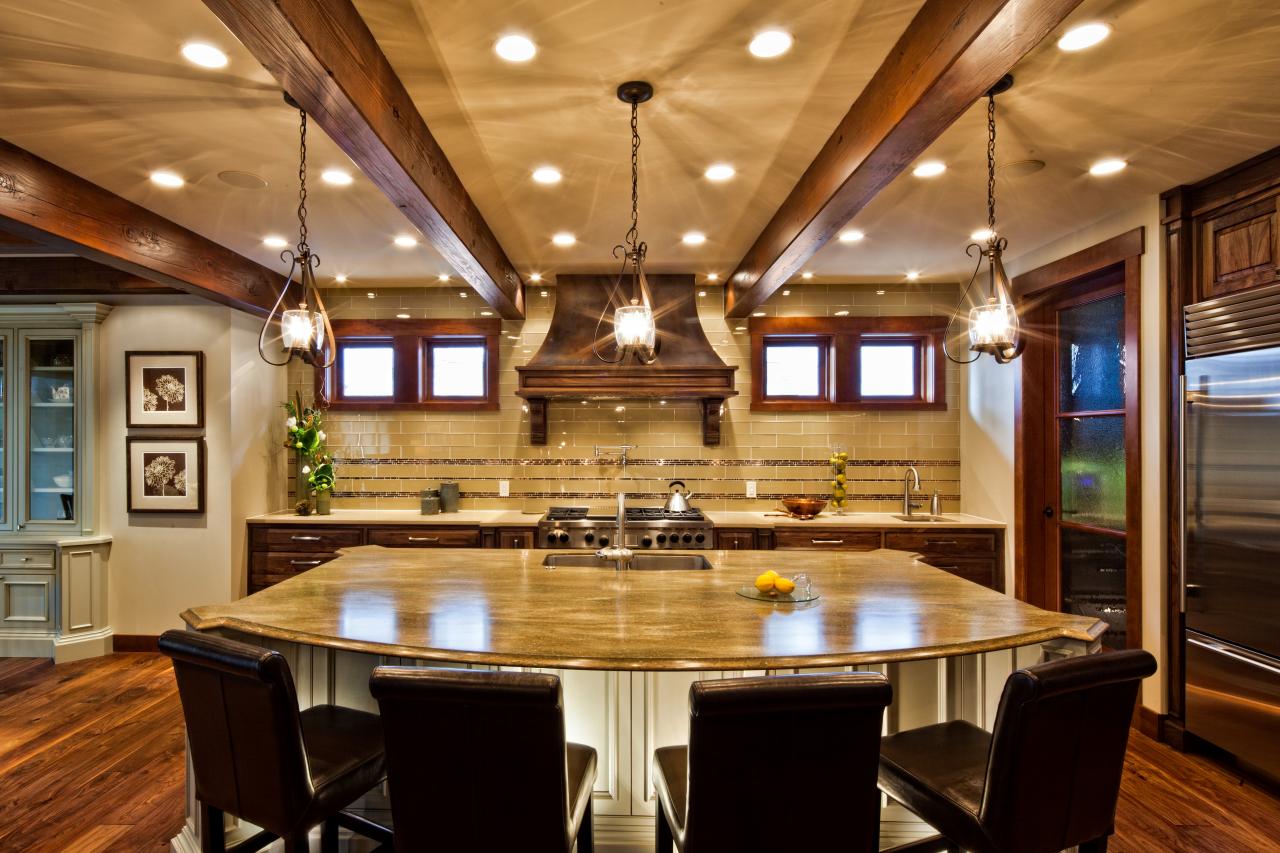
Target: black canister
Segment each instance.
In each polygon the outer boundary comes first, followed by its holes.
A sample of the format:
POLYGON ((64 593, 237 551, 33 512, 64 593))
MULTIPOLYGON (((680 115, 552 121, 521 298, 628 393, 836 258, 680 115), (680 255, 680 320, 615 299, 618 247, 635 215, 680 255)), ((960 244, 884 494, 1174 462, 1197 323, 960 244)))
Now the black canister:
POLYGON ((432 515, 441 513, 441 502, 440 491, 437 489, 424 489, 421 493, 421 514, 426 515, 432 515))
POLYGON ((445 513, 450 513, 457 512, 459 508, 459 486, 457 482, 442 482, 439 489, 441 511, 445 513))

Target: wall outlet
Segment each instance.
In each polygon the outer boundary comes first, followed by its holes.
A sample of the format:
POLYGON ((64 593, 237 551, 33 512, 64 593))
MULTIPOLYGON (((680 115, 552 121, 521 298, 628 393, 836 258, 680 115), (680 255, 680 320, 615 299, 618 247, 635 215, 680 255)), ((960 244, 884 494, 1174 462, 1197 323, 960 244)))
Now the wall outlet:
POLYGON ((498 484, 499 494, 500 497, 510 497, 510 482, 507 480, 500 480, 498 484))
POLYGON ((757 485, 756 481, 751 481, 747 481, 745 486, 747 498, 757 498, 757 485))

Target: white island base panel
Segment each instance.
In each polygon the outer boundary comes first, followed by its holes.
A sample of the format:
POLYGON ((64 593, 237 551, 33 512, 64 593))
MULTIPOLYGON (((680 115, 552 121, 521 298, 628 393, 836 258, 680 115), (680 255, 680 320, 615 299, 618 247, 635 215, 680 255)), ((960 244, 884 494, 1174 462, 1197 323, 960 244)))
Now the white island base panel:
MULTIPOLYGON (((972 655, 858 667, 717 672, 666 672, 524 669, 555 674, 562 680, 568 740, 595 747, 599 758, 593 801, 596 849, 625 853, 654 853, 656 804, 651 779, 651 757, 656 748, 688 743, 688 687, 697 680, 802 672, 869 671, 885 673, 894 687, 893 703, 886 711, 884 734, 961 718, 991 730, 1006 678, 1014 670, 1043 660, 1097 652, 1099 644, 1059 639, 1048 643, 972 655)), ((301 707, 327 703, 378 712, 366 685, 375 665, 426 666, 425 662, 284 642, 222 630, 214 633, 280 651, 289 660, 301 707)), ((882 802, 881 849, 929 836, 932 830, 904 808, 886 799, 882 802)), ((202 828, 188 759, 186 817, 183 831, 170 842, 174 853, 199 853, 202 828)), ((257 827, 227 816, 227 846, 258 832, 257 827)), ((378 845, 342 830, 340 850, 365 853, 378 845)), ((384 797, 369 797, 371 809, 385 808, 384 797)), ((313 833, 312 848, 318 850, 318 829, 313 833)), ((283 850, 280 841, 268 850, 283 850)))

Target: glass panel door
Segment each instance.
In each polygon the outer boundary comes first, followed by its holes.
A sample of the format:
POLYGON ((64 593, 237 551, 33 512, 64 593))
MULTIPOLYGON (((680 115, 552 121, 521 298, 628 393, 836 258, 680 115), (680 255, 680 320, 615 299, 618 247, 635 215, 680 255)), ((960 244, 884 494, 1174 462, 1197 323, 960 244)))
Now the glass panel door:
POLYGON ((8 389, 9 369, 8 346, 9 340, 7 335, 0 335, 0 527, 9 528, 9 497, 6 487, 8 479, 7 448, 9 444, 8 423, 8 389))
POLYGON ((76 509, 75 492, 76 481, 75 460, 76 433, 75 338, 32 338, 27 340, 27 362, 29 376, 27 420, 29 435, 26 495, 27 521, 74 521, 76 509))
POLYGON ((1126 546, 1126 455, 1124 294, 1112 292, 1108 295, 1098 294, 1057 309, 1056 410, 1058 505, 1056 525, 1051 525, 1049 542, 1057 562, 1061 605, 1063 611, 1100 618, 1110 626, 1102 642, 1111 649, 1127 647, 1126 546))

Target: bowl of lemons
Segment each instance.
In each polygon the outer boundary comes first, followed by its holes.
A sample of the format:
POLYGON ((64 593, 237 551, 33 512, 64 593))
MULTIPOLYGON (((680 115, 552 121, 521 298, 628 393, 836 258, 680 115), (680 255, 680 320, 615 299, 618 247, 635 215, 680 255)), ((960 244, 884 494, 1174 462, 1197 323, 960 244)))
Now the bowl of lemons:
POLYGON ((805 575, 787 577, 774 570, 768 570, 757 577, 751 585, 744 585, 737 590, 737 594, 746 598, 774 603, 793 603, 811 601, 819 597, 805 575))

